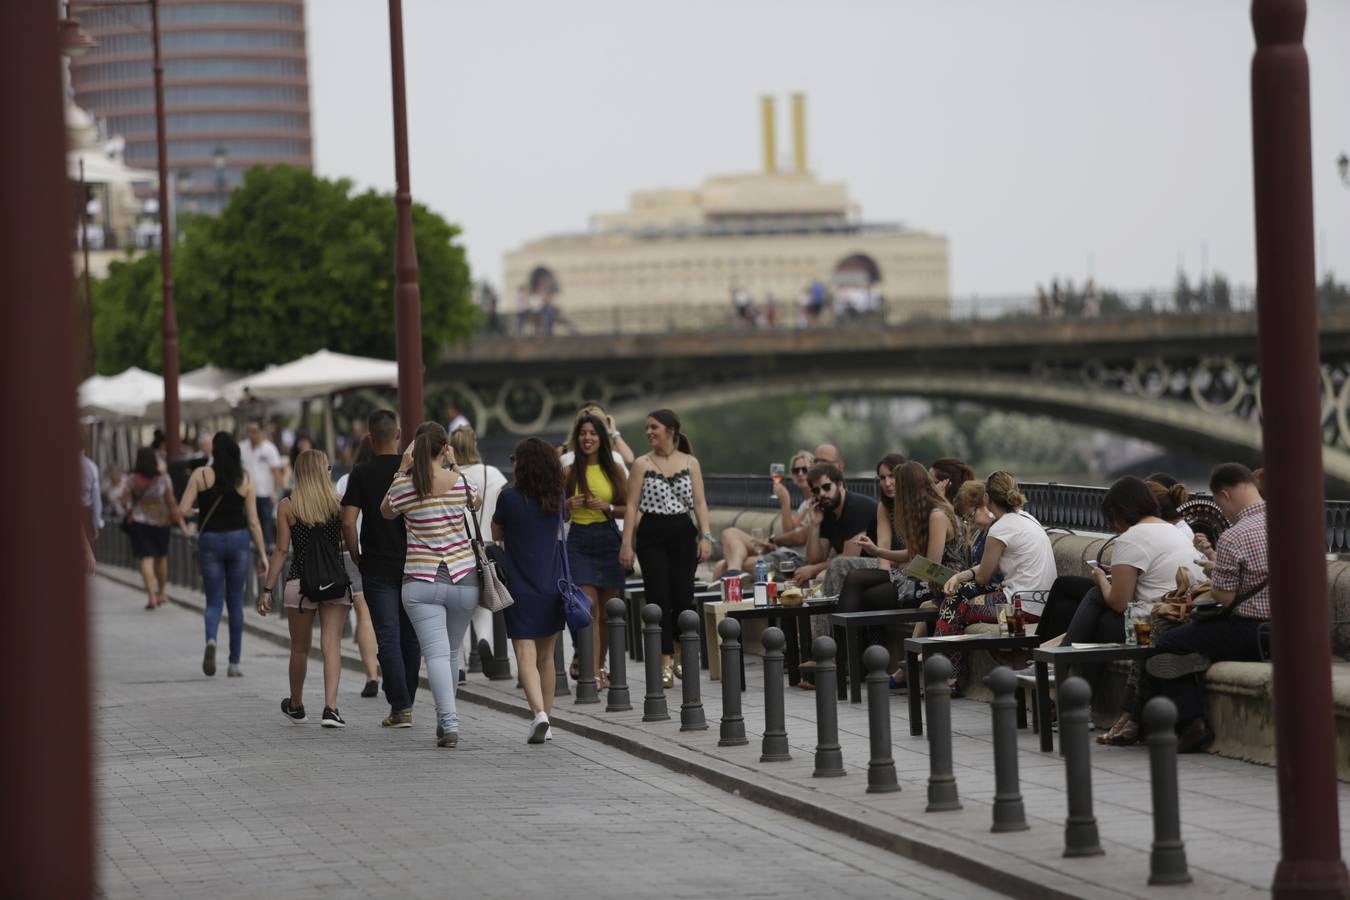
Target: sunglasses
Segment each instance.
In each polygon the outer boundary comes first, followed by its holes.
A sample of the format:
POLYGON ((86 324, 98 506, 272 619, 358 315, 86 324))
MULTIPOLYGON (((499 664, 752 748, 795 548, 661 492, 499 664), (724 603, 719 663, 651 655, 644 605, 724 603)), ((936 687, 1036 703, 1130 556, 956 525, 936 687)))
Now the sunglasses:
POLYGON ((831 492, 834 485, 830 482, 822 482, 822 483, 812 486, 809 489, 812 494, 827 494, 831 492))
POLYGON ((803 466, 801 467, 793 467, 791 470, 792 474, 805 474, 809 471, 809 467, 803 466))

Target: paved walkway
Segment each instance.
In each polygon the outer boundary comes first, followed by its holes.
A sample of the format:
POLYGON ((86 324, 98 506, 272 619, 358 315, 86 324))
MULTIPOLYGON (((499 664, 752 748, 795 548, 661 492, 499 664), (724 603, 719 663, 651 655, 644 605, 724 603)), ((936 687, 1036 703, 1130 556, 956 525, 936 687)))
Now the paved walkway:
MULTIPOLYGON (((349 726, 344 732, 287 724, 277 707, 286 685, 286 650, 256 635, 245 635, 244 679, 226 679, 223 662, 215 679, 200 674, 201 617, 177 606, 146 613, 140 592, 96 578, 90 602, 96 646, 96 771, 100 894, 109 897, 230 897, 539 896, 604 898, 807 897, 995 897, 974 883, 745 800, 714 786, 561 729, 547 747, 526 747, 524 720, 474 704, 463 705, 463 739, 457 751, 435 749, 428 691, 412 730, 380 729, 383 701, 359 699, 360 674, 345 671, 340 704, 349 726)), ((321 708, 319 665, 312 664, 307 701, 312 717, 321 708)))

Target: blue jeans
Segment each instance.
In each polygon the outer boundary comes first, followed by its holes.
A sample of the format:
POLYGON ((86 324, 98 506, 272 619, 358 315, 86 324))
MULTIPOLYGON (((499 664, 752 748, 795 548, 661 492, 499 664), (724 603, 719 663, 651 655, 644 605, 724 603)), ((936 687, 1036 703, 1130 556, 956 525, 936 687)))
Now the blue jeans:
POLYGON ((438 723, 446 733, 457 732, 459 727, 455 696, 460 660, 460 644, 477 604, 478 586, 414 581, 403 584, 403 604, 415 629, 427 663, 428 677, 437 707, 438 723))
POLYGON ((256 508, 266 548, 269 553, 274 549, 276 541, 276 522, 273 497, 256 496, 255 500, 256 508))
POLYGON ((377 643, 377 653, 386 699, 393 711, 410 710, 414 703, 421 661, 421 650, 416 632, 401 602, 402 588, 402 575, 394 576, 379 575, 362 572, 363 589, 377 643))
POLYGON ((199 556, 206 600, 205 623, 206 640, 215 642, 224 605, 228 603, 230 643, 229 650, 229 662, 237 665, 240 661, 243 627, 243 593, 250 560, 250 536, 246 529, 201 533, 199 537, 199 556))

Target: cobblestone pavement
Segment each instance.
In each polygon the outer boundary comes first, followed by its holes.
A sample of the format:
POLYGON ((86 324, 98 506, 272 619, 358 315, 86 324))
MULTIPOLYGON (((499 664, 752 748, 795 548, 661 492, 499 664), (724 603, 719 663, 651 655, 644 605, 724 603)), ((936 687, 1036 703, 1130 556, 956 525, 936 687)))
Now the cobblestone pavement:
POLYGON ((201 618, 174 606, 146 613, 140 593, 96 578, 90 598, 96 649, 96 776, 100 894, 109 897, 212 897, 541 896, 586 898, 979 897, 996 896, 972 883, 740 799, 699 781, 562 731, 547 747, 526 747, 524 720, 469 704, 461 707, 463 740, 457 751, 435 749, 429 693, 419 704, 416 728, 391 732, 378 727, 383 701, 359 699, 360 675, 344 671, 340 705, 350 727, 341 732, 314 725, 321 703, 319 664, 312 660, 306 698, 312 724, 291 726, 276 707, 286 690, 286 653, 276 645, 246 634, 242 679, 225 678, 223 661, 214 679, 200 674, 201 618))

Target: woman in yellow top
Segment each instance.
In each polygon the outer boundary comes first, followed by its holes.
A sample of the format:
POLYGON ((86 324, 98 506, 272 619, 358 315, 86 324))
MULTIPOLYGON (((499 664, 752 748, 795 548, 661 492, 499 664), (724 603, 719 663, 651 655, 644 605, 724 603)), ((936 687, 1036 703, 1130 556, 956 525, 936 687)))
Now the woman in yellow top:
POLYGON ((574 425, 569 444, 576 449, 575 461, 564 470, 566 506, 571 522, 567 543, 568 560, 574 581, 592 601, 593 643, 597 688, 608 688, 608 676, 603 667, 606 643, 605 607, 608 600, 620 594, 625 584, 625 573, 619 562, 621 538, 615 516, 625 507, 627 474, 613 458, 608 429, 602 419, 594 415, 582 415, 574 425))

